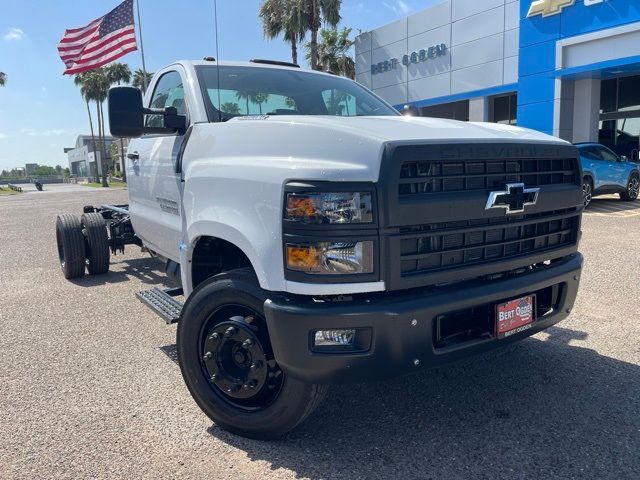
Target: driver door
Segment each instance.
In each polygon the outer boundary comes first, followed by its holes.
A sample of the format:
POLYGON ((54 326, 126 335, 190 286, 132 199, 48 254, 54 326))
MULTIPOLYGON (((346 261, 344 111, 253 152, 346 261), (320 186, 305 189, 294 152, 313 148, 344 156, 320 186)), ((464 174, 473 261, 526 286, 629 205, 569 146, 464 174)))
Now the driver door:
MULTIPOLYGON (((181 174, 176 173, 176 161, 184 140, 184 134, 147 134, 131 143, 128 154, 128 177, 132 219, 135 231, 143 240, 146 246, 167 258, 179 261, 179 245, 182 239, 182 183, 181 174)), ((176 107, 178 115, 187 115, 187 126, 189 123, 188 110, 185 100, 183 75, 177 70, 171 70, 162 74, 154 84, 149 107, 154 108, 176 107)), ((145 120, 145 125, 149 127, 163 127, 163 117, 158 115, 148 115, 145 120)))

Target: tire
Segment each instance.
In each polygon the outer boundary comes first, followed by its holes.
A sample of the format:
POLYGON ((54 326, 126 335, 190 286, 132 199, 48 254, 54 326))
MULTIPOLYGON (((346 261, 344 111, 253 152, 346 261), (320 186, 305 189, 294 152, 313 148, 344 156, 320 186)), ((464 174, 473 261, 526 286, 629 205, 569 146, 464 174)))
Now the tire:
POLYGON ((84 276, 86 264, 85 259, 85 242, 80 221, 76 216, 68 214, 64 214, 57 217, 56 226, 56 236, 59 259, 62 270, 66 279, 72 279, 84 276))
POLYGON ((250 269, 240 269, 215 276, 204 282, 192 293, 184 306, 177 330, 177 352, 182 375, 193 398, 207 416, 223 429, 243 437, 266 440, 278 438, 293 429, 315 410, 325 396, 328 386, 309 384, 286 376, 279 368, 273 357, 264 318, 263 306, 267 296, 259 286, 256 276, 250 269), (232 385, 226 372, 235 370, 223 368, 229 361, 225 352, 234 350, 228 346, 234 344, 235 337, 227 338, 228 331, 236 327, 237 335, 253 332, 257 341, 251 348, 257 349, 251 357, 251 373, 256 363, 263 363, 255 359, 262 350, 267 361, 263 366, 267 380, 261 385, 256 379, 255 392, 249 392, 250 398, 232 398, 246 391, 247 383, 236 394, 226 387, 232 385), (216 333, 215 328, 224 333, 213 347, 209 344, 216 333))
POLYGON ((582 185, 583 197, 583 204, 585 209, 589 207, 593 198, 593 180, 589 177, 584 177, 582 185))
POLYGON ((93 212, 93 213, 82 214, 81 221, 86 244, 86 264, 89 275, 98 275, 107 273, 109 269, 110 256, 109 243, 106 227, 106 223, 101 214, 93 212))
POLYGON ((620 194, 620 198, 625 201, 634 201, 637 199, 640 192, 640 176, 635 174, 630 177, 627 186, 627 190, 620 194))

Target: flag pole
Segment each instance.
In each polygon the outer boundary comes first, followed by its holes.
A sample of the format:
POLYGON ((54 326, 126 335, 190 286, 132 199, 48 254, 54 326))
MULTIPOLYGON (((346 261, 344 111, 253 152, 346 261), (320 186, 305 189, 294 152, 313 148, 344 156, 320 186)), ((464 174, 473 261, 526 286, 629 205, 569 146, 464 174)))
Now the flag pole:
POLYGON ((147 88, 147 72, 145 62, 142 33, 141 21, 139 4, 139 0, 135 0, 136 2, 136 6, 138 21, 138 28, 140 35, 140 47, 142 63, 143 77, 143 86, 145 93, 147 88))

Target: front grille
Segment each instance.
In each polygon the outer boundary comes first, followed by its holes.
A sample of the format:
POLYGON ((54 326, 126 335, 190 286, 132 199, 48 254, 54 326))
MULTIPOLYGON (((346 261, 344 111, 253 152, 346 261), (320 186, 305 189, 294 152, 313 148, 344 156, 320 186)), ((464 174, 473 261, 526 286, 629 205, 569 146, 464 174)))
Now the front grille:
POLYGON ((400 248, 401 258, 400 273, 402 277, 435 272, 534 254, 576 244, 580 222, 580 213, 575 209, 566 209, 539 214, 460 221, 404 227, 400 229, 400 248))
POLYGON ((566 184, 576 184, 577 180, 576 173, 579 171, 576 158, 553 159, 463 160, 448 161, 444 160, 424 161, 406 161, 401 167, 398 194, 402 196, 428 193, 488 190, 502 188, 505 182, 521 182, 528 186, 536 186, 566 184))

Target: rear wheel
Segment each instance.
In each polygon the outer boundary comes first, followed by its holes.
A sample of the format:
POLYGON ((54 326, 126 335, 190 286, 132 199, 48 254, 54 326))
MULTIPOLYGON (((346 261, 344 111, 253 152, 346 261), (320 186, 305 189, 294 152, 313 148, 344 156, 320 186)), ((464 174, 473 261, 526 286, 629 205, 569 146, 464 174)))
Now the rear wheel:
POLYGON ((590 177, 584 177, 582 185, 583 197, 583 204, 586 209, 591 203, 593 196, 593 182, 590 177))
POLYGON ((106 273, 109 268, 110 256, 108 236, 106 228, 106 222, 100 213, 84 213, 81 218, 82 227, 86 242, 86 263, 87 269, 90 275, 98 275, 106 273))
POLYGON ((620 198, 625 201, 634 201, 637 199, 640 192, 640 177, 637 175, 633 175, 629 180, 626 191, 620 194, 620 198))
POLYGON ((64 214, 57 217, 56 226, 56 236, 59 259, 62 270, 66 279, 71 279, 84 276, 85 272, 85 242, 80 221, 76 216, 69 214, 64 214))
POLYGON ((202 410, 219 426, 233 433, 250 438, 269 439, 280 437, 297 426, 319 405, 327 390, 326 386, 305 383, 285 375, 276 362, 271 347, 263 311, 266 296, 251 269, 241 269, 213 277, 198 287, 185 304, 177 332, 177 346, 179 362, 184 379, 193 397, 202 410))

